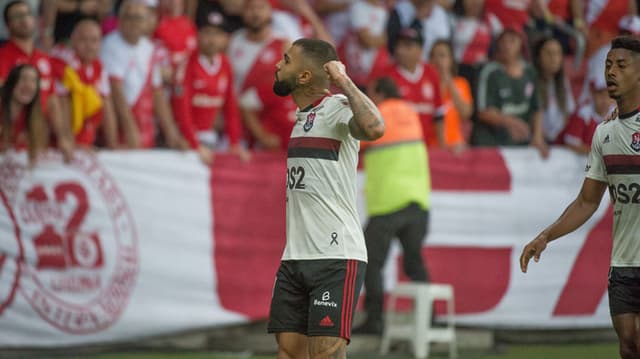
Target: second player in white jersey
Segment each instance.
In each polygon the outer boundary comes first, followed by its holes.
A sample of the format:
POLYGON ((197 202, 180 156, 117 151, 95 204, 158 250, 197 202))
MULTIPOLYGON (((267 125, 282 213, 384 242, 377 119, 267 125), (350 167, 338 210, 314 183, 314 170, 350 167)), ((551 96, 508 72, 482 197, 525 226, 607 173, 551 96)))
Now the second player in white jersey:
POLYGON ((362 229, 356 208, 356 177, 359 142, 349 134, 349 122, 353 116, 345 95, 332 95, 325 97, 315 104, 297 112, 297 120, 292 132, 288 150, 287 171, 287 243, 282 260, 316 259, 320 258, 355 259, 366 262, 367 254, 362 229))
POLYGON ((637 110, 632 113, 619 116, 615 120, 602 123, 598 126, 592 141, 592 148, 586 170, 586 176, 598 181, 605 182, 609 185, 609 191, 614 207, 613 240, 613 248, 611 256, 611 265, 617 267, 640 266, 640 234, 636 229, 640 227, 640 114, 637 110))

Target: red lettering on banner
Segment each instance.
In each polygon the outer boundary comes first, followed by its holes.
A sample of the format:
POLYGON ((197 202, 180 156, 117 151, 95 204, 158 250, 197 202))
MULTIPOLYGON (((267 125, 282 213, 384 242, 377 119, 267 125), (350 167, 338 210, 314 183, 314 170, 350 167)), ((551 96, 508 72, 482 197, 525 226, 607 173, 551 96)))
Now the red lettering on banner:
POLYGON ((602 218, 589 233, 577 257, 570 274, 553 311, 553 316, 578 315, 593 315, 607 290, 607 276, 610 260, 612 241, 613 210, 611 204, 602 218))

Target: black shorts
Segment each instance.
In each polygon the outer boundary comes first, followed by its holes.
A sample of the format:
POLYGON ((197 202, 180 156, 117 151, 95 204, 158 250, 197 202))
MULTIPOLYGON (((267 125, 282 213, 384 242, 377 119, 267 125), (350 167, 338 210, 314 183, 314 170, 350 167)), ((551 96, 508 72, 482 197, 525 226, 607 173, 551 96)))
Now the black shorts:
POLYGON ((323 259, 319 260, 292 260, 282 261, 276 277, 272 299, 268 327, 268 333, 295 332, 310 336, 323 336, 340 337, 349 341, 353 316, 363 282, 366 268, 366 263, 357 260, 335 259, 323 259))
POLYGON ((611 316, 620 314, 631 313, 640 313, 640 267, 611 267, 609 272, 608 281, 608 292, 610 311, 611 316))

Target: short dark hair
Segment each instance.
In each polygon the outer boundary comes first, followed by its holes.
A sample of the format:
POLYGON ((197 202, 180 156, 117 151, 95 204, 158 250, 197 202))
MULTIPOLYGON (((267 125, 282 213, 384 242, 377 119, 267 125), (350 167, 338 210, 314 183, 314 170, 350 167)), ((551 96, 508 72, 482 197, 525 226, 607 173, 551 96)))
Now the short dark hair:
POLYGON ((3 19, 5 23, 5 25, 8 25, 9 19, 9 12, 12 7, 19 4, 23 4, 28 6, 30 8, 29 4, 27 3, 23 0, 13 0, 6 4, 3 10, 3 19))
POLYGON ((317 39, 302 38, 293 42, 292 46, 296 46, 300 47, 305 55, 306 55, 319 66, 322 66, 326 63, 330 61, 338 61, 339 59, 337 52, 333 45, 325 41, 317 39))
POLYGON ((640 40, 630 36, 620 36, 613 39, 611 43, 611 49, 625 49, 633 52, 636 54, 640 54, 640 40))
POLYGON ((398 88, 395 82, 392 78, 388 77, 382 77, 375 80, 374 84, 373 89, 376 93, 381 94, 385 99, 396 98, 401 98, 398 88))

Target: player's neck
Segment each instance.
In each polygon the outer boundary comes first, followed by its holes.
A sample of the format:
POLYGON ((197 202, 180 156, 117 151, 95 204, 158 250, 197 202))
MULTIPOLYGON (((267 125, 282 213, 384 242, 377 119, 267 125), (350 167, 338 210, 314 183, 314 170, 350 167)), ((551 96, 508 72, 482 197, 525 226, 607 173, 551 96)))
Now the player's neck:
POLYGON ((636 91, 631 93, 627 96, 623 96, 616 100, 618 109, 619 116, 624 116, 624 114, 628 114, 633 112, 637 110, 640 106, 640 91, 636 91))
POLYGON ((292 97, 294 102, 300 110, 302 110, 312 105, 322 98, 328 94, 322 90, 319 90, 315 88, 310 87, 308 88, 302 88, 292 93, 292 97))

